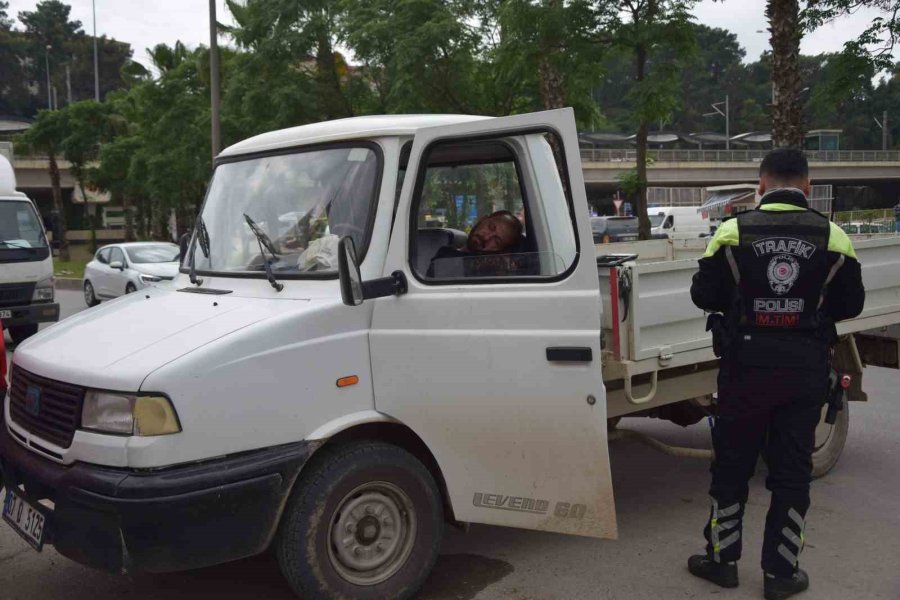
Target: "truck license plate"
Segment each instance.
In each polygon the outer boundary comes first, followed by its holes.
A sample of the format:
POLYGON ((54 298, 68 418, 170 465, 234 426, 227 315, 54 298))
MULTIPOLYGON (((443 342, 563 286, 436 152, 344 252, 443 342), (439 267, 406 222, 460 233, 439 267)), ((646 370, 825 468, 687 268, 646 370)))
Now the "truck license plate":
POLYGON ((15 490, 7 489, 3 505, 2 518, 37 551, 42 551, 45 517, 43 513, 22 497, 15 490))
POLYGON ((11 319, 12 317, 12 311, 10 310, 0 310, 0 319, 11 319))

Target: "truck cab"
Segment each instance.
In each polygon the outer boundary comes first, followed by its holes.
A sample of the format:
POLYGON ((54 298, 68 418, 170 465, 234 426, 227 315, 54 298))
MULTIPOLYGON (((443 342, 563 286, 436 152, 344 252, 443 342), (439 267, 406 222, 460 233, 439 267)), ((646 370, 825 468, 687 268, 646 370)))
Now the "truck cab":
POLYGON ((54 288, 52 255, 40 216, 31 200, 24 194, 16 190, 16 183, 12 166, 4 156, 0 156, 0 320, 8 331, 14 343, 18 344, 37 332, 39 323, 58 321, 60 307, 54 301, 54 288))
POLYGON ((597 537, 616 537, 616 524, 606 438, 606 398, 600 362, 602 304, 573 113, 569 109, 503 118, 401 115, 340 120, 263 134, 220 153, 190 248, 174 285, 122 297, 75 316, 21 344, 13 357, 11 385, 0 430, 0 461, 7 490, 3 515, 35 549, 48 542, 77 562, 112 571, 161 572, 212 565, 275 549, 283 574, 302 598, 399 598, 412 596, 435 562, 445 523, 485 523, 597 537), (518 221, 518 239, 502 252, 473 252, 469 237, 477 221, 497 212, 518 221))

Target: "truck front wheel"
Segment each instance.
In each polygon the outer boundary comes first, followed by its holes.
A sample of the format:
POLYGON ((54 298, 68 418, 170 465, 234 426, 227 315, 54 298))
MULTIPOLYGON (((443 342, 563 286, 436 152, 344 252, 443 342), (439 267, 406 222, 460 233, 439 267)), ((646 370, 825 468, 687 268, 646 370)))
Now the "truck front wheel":
POLYGON ((440 549, 443 531, 443 513, 441 496, 433 477, 420 461, 403 449, 381 442, 358 442, 322 451, 301 473, 284 513, 275 544, 275 549, 282 572, 296 594, 303 599, 349 599, 408 598, 418 590, 432 569, 440 549))

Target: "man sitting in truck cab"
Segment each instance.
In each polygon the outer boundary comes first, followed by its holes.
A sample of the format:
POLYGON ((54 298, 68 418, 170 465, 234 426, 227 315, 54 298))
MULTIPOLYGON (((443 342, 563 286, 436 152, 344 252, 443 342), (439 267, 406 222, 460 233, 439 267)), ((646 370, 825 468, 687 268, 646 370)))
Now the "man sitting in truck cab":
POLYGON ((463 249, 446 246, 440 248, 431 260, 427 273, 427 277, 488 277, 518 274, 529 268, 516 254, 522 251, 524 226, 522 222, 508 210, 500 210, 481 218, 473 227, 463 249))

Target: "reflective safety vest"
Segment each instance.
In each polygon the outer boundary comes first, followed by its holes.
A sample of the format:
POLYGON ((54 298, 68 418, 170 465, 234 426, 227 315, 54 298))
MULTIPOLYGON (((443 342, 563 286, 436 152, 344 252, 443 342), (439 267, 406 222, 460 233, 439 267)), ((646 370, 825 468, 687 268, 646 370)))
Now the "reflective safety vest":
POLYGON ((739 239, 737 245, 725 247, 726 257, 736 283, 737 297, 731 314, 733 342, 726 358, 750 366, 825 371, 832 339, 833 325, 823 321, 820 311, 826 286, 840 267, 840 262, 829 269, 828 251, 831 226, 827 217, 811 210, 769 211, 756 209, 736 216, 739 239))

